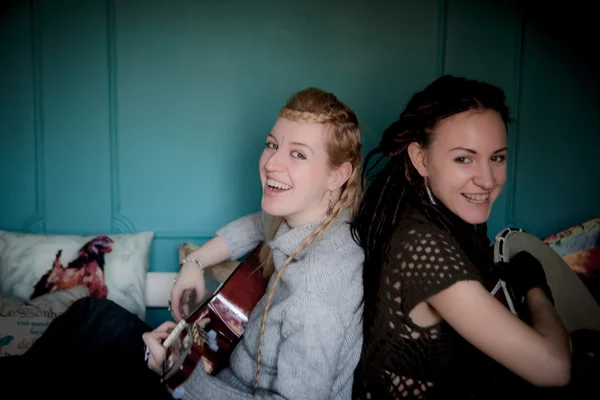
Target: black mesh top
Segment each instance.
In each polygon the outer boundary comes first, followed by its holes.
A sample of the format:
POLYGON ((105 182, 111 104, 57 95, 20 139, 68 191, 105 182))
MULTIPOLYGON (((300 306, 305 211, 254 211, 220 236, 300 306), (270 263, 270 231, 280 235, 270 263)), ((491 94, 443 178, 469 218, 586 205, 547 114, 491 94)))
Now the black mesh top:
MULTIPOLYGON (((354 399, 418 399, 446 397, 451 393, 468 392, 471 384, 460 381, 469 370, 473 374, 465 382, 472 381, 476 375, 485 376, 484 364, 486 357, 460 336, 453 328, 443 321, 428 327, 419 327, 409 317, 410 311, 421 302, 461 280, 478 280, 487 287, 480 271, 470 260, 452 235, 434 224, 417 211, 405 217, 391 238, 388 261, 382 268, 379 280, 379 288, 376 303, 364 311, 372 314, 373 326, 365 327, 362 357, 355 376, 354 399)), ((481 378, 477 383, 473 386, 482 384, 481 378)))

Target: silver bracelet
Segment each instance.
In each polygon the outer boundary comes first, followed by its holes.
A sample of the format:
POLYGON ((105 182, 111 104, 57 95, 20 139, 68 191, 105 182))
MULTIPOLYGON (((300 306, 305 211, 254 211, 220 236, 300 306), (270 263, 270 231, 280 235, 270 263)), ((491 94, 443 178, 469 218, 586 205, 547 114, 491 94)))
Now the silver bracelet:
POLYGON ((198 265, 200 267, 201 271, 204 271, 204 267, 202 263, 196 259, 189 257, 187 257, 182 260, 181 261, 182 266, 185 263, 194 263, 198 265))

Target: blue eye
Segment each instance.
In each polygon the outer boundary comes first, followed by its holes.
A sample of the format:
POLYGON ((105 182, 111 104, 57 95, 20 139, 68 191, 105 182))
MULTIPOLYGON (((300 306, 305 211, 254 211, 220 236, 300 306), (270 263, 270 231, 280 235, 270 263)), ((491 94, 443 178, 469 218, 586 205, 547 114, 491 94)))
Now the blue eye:
POLYGON ((301 159, 305 159, 305 156, 301 153, 297 151, 292 151, 291 153, 292 157, 301 159))
POLYGON ((274 143, 270 142, 266 142, 265 145, 265 147, 269 149, 272 149, 276 150, 278 146, 274 143))

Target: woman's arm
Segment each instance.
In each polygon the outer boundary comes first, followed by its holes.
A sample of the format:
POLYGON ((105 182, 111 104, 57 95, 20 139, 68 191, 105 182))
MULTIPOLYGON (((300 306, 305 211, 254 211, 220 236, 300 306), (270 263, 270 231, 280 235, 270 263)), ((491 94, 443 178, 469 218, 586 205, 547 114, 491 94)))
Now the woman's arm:
POLYGON ((257 247, 260 242, 265 240, 264 214, 260 211, 240 218, 228 224, 216 232, 216 236, 223 240, 229 252, 226 259, 220 261, 231 260, 235 260, 248 253, 257 247))
POLYGON ((555 308, 546 295, 544 291, 537 287, 530 290, 527 294, 526 301, 531 317, 531 324, 534 329, 544 336, 550 339, 551 342, 558 344, 559 350, 563 350, 563 357, 568 359, 570 363, 572 352, 572 345, 570 337, 555 308))
POLYGON ((214 236, 214 237, 190 253, 189 253, 187 257, 197 259, 206 268, 213 266, 228 260, 230 252, 229 248, 223 239, 218 236, 214 236))
MULTIPOLYGON (((196 259, 205 269, 227 260, 236 259, 256 248, 260 242, 264 240, 264 230, 261 211, 237 219, 218 230, 216 235, 204 244, 189 254, 188 258, 196 259)), ((188 262, 181 265, 178 277, 171 290, 170 307, 173 316, 177 322, 182 319, 182 310, 186 315, 193 303, 200 301, 206 297, 206 290, 203 272, 195 262, 188 262), (195 292, 196 299, 192 296, 195 292)))
POLYGON ((201 262, 205 268, 213 266, 228 260, 236 259, 254 249, 264 238, 264 229, 262 219, 262 213, 258 212, 240 218, 230 223, 218 230, 215 236, 201 246, 189 253, 188 257, 193 258, 201 262))
POLYGON ((429 298, 427 302, 461 335, 479 349, 524 379, 538 386, 562 386, 569 383, 571 367, 571 348, 568 334, 553 306, 541 289, 533 288, 527 294, 527 303, 531 314, 532 326, 528 325, 515 316, 485 289, 481 283, 474 281, 460 281, 429 298))

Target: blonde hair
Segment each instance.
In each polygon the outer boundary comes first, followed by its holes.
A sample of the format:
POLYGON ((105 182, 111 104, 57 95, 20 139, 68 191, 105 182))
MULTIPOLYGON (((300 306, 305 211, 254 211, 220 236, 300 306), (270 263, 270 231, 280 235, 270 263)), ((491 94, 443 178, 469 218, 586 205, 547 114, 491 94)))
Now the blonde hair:
MULTIPOLYGON (((324 232, 344 210, 348 209, 351 219, 355 216, 359 206, 363 190, 362 175, 361 140, 358 119, 354 112, 334 95, 317 88, 308 88, 293 95, 279 112, 279 116, 299 123, 321 123, 326 127, 328 135, 327 148, 330 165, 336 168, 346 162, 350 163, 352 167, 352 173, 342 187, 340 198, 322 224, 320 224, 310 236, 306 238, 288 258, 277 273, 268 297, 266 306, 263 315, 259 338, 256 373, 254 385, 255 391, 259 380, 262 340, 268 311, 275 289, 280 278, 286 268, 297 255, 324 232)), ((274 271, 273 252, 268 243, 275 235, 284 221, 282 217, 268 216, 268 229, 265 241, 259 255, 263 276, 270 277, 274 271)))

